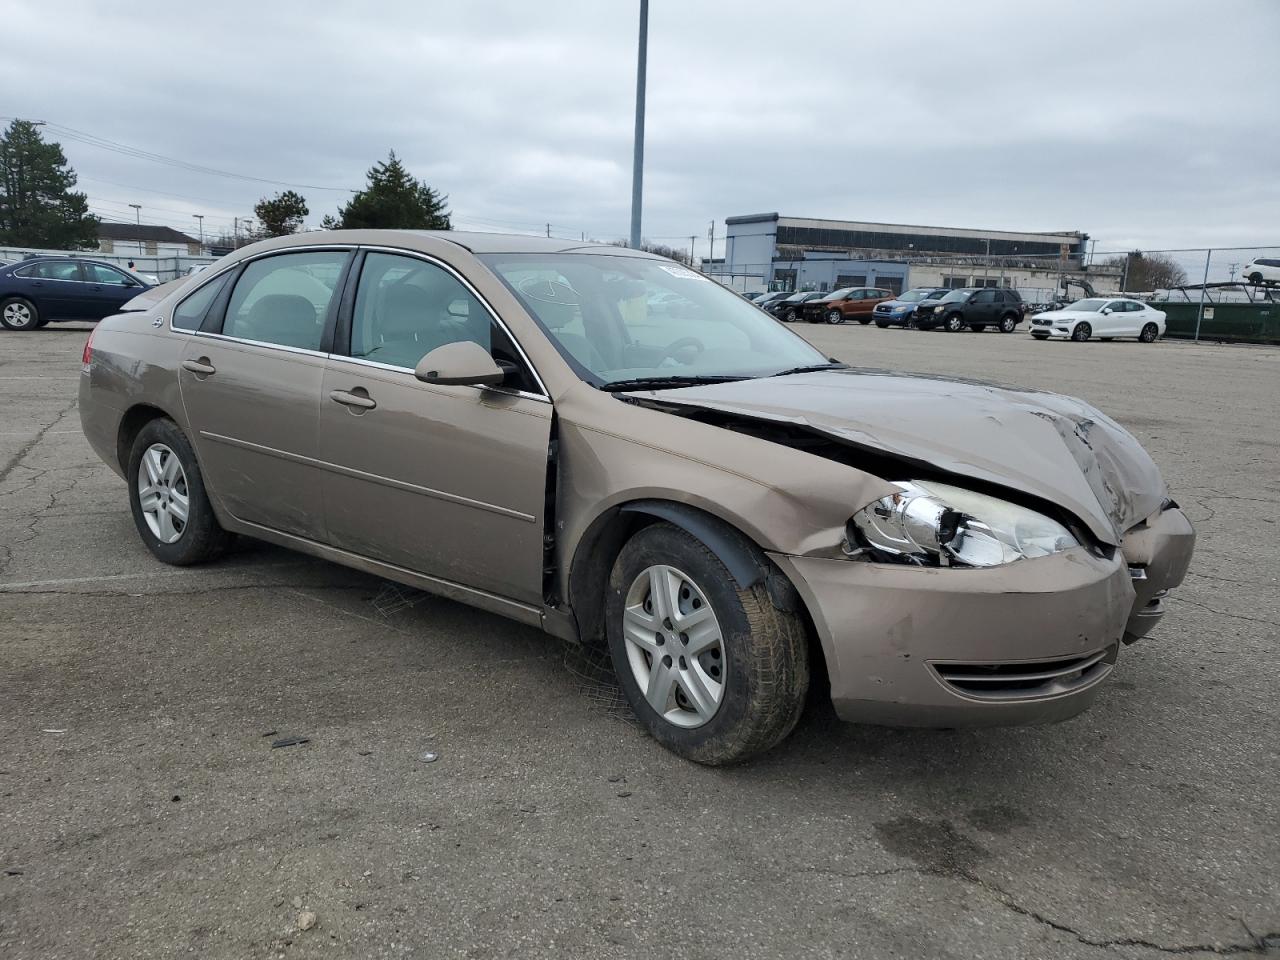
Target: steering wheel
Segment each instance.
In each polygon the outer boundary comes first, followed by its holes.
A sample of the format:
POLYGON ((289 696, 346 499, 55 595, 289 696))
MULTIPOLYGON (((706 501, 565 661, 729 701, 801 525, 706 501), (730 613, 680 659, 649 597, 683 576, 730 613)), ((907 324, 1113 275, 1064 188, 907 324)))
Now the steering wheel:
POLYGON ((705 351, 706 347, 704 343, 696 337, 688 336, 677 340, 667 345, 658 361, 659 364, 668 358, 675 359, 680 359, 674 356, 676 352, 685 348, 690 347, 694 348, 699 355, 705 351))

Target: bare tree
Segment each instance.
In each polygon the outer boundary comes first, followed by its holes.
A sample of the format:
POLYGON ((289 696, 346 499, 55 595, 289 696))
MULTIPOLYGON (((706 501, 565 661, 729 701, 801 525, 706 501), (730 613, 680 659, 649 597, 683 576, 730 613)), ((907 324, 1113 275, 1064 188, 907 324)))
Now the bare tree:
POLYGON ((1113 257, 1103 262, 1105 266, 1117 267, 1123 270, 1123 289, 1133 291, 1148 291, 1185 285, 1188 279, 1185 271, 1170 255, 1162 253, 1153 253, 1145 254, 1138 249, 1124 256, 1113 257))

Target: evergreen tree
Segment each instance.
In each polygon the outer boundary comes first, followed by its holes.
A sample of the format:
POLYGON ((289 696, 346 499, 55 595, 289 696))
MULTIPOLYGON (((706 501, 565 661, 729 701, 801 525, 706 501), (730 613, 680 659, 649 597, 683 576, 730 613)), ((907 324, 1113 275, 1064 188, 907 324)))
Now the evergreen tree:
POLYGON ((271 199, 263 197, 253 209, 261 225, 261 232, 263 237, 276 237, 289 235, 298 232, 309 212, 305 199, 294 190, 286 190, 271 199))
MULTIPOLYGON (((340 211, 338 221, 341 227, 348 229, 371 228, 426 229, 449 230, 451 226, 446 197, 410 175, 392 150, 387 161, 379 163, 368 171, 368 183, 365 189, 356 193, 340 211)), ((326 218, 323 225, 328 226, 333 222, 326 218)))
POLYGON ((14 120, 0 139, 0 245, 72 249, 93 248, 97 242, 97 218, 89 214, 87 196, 73 190, 78 180, 58 143, 45 143, 36 124, 22 120, 14 120))

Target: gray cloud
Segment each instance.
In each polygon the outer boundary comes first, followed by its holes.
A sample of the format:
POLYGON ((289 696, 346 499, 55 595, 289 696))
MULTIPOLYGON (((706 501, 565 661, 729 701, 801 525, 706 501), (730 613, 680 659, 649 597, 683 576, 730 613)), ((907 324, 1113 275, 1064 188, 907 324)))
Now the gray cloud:
MULTIPOLYGON (((695 233, 702 253, 708 220, 758 211, 943 225, 1088 230, 1105 249, 1280 242, 1280 134, 1274 102, 1280 87, 1280 5, 1269 0, 1139 3, 894 2, 725 3, 653 1, 651 7, 645 234, 675 244, 695 233)), ((367 168, 393 146, 416 174, 449 194, 458 225, 487 229, 551 229, 564 236, 621 237, 628 229, 636 4, 630 1, 495 3, 240 3, 134 10, 91 3, 9 3, 5 31, 15 42, 0 65, 5 112, 55 122, 166 155, 265 178, 357 188, 367 168)), ((206 213, 206 229, 217 229, 275 188, 188 172, 65 142, 95 209, 130 220, 129 202, 142 202, 146 220, 194 225, 190 213, 206 213)), ((315 220, 341 203, 342 193, 305 190, 315 220)))

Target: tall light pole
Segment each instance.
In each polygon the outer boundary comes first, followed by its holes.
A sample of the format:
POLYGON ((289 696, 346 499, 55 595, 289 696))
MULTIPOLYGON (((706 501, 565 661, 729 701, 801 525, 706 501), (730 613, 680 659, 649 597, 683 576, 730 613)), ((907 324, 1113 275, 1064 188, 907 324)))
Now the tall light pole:
POLYGON ((204 215, 197 214, 192 216, 199 221, 199 241, 202 255, 203 253, 204 246, 203 235, 203 223, 204 215))
POLYGON ((637 250, 641 244, 641 223, 644 135, 647 41, 648 0, 640 0, 640 11, 637 70, 632 197, 630 246, 637 250))
POLYGON ((127 205, 135 209, 137 221, 136 240, 137 240, 138 254, 141 255, 143 251, 140 222, 140 214, 141 204, 131 203, 127 205))

